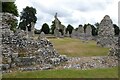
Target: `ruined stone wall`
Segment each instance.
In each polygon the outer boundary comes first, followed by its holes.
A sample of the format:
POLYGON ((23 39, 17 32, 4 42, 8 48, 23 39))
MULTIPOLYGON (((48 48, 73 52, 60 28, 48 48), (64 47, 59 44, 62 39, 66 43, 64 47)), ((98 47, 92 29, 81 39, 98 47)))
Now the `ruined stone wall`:
POLYGON ((24 36, 26 36, 25 31, 19 30, 18 30, 14 33, 10 30, 10 26, 6 23, 6 19, 8 19, 7 17, 9 16, 10 18, 14 17, 14 16, 8 13, 4 13, 3 20, 1 24, 2 24, 2 28, 1 26, 2 32, 2 48, 1 46, 2 50, 2 67, 1 65, 4 74, 4 72, 11 72, 13 72, 11 71, 15 69, 18 70, 29 70, 48 69, 60 64, 63 62, 67 61, 67 57, 63 55, 59 55, 57 51, 53 48, 53 46, 51 42, 48 41, 50 40, 44 39, 35 40, 33 39, 28 39, 24 36))
POLYGON ((108 15, 107 15, 101 20, 100 25, 98 31, 98 35, 97 44, 103 47, 110 47, 114 45, 117 41, 117 38, 115 39, 113 26, 113 22, 112 21, 108 15))

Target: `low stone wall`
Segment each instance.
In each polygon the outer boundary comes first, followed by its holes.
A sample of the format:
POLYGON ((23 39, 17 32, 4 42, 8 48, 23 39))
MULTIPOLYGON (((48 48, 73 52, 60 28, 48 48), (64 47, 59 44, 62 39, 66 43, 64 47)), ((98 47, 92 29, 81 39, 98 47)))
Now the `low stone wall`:
POLYGON ((63 64, 58 67, 55 68, 58 69, 78 69, 85 70, 89 69, 102 68, 108 68, 118 66, 118 58, 114 56, 115 57, 111 56, 95 56, 93 57, 69 57, 67 62, 65 63, 67 64, 63 64))

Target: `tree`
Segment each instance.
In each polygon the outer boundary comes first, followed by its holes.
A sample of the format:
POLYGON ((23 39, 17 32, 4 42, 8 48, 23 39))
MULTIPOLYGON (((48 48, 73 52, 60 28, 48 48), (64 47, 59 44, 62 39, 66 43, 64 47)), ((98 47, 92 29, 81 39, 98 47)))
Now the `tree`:
POLYGON ((72 30, 74 29, 73 26, 72 26, 69 24, 66 29, 66 33, 69 32, 69 34, 72 34, 72 30))
POLYGON ((115 24, 113 24, 114 30, 115 35, 119 35, 120 31, 119 27, 115 24))
POLYGON ((45 34, 49 34, 50 30, 50 29, 47 23, 45 23, 42 25, 41 32, 44 32, 45 34))
POLYGON ((2 2, 2 12, 6 12, 11 13, 16 16, 18 16, 17 6, 16 6, 14 2, 2 2))
POLYGON ((25 28, 26 24, 26 23, 27 22, 23 21, 21 23, 20 21, 18 28, 20 28, 22 30, 26 30, 26 26, 25 28))
POLYGON ((20 20, 21 21, 19 25, 21 25, 21 24, 24 25, 26 25, 21 27, 21 26, 18 27, 20 28, 24 30, 24 28, 25 30, 27 25, 29 31, 31 31, 31 22, 36 23, 37 19, 36 15, 35 17, 36 11, 36 9, 32 7, 28 7, 27 5, 26 9, 25 7, 21 13, 20 20))

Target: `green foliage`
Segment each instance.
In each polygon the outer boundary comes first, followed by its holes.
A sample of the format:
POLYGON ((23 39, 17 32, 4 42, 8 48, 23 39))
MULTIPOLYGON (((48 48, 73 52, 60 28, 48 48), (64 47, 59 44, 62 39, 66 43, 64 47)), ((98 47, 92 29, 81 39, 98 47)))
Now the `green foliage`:
POLYGON ((14 14, 15 16, 19 16, 18 15, 17 7, 14 2, 2 2, 2 12, 6 12, 14 14))
POLYGON ((26 30, 26 26, 25 28, 26 24, 26 23, 27 22, 23 21, 21 23, 20 21, 18 28, 20 28, 22 30, 26 30))
POLYGON ((15 21, 11 21, 11 25, 10 30, 14 31, 15 33, 18 21, 17 20, 15 21))
POLYGON ((47 23, 45 23, 42 25, 41 32, 44 32, 45 34, 49 34, 50 30, 50 29, 47 23))
POLYGON ((31 31, 31 22, 32 22, 36 23, 37 19, 36 15, 35 17, 36 11, 36 9, 32 7, 28 7, 27 5, 26 9, 25 7, 21 13, 20 20, 21 21, 19 25, 25 25, 25 26, 20 26, 18 27, 24 30, 27 28, 25 27, 27 26, 29 31, 31 31))
POLYGON ((66 33, 69 32, 69 34, 72 34, 72 30, 74 29, 73 26, 72 26, 69 24, 66 29, 66 33))
POLYGON ((113 24, 115 35, 119 35, 120 31, 119 27, 115 24, 113 24))

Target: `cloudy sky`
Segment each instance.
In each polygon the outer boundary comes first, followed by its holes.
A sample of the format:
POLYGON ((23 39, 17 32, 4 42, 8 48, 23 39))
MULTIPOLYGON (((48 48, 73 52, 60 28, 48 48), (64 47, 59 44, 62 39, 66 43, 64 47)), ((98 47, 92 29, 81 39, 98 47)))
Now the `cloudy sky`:
POLYGON ((37 15, 37 22, 35 26, 38 29, 40 29, 43 23, 48 23, 46 24, 51 25, 53 20, 54 20, 54 16, 56 12, 58 13, 58 17, 61 22, 66 26, 69 24, 70 24, 76 28, 80 24, 90 23, 93 24, 97 22, 100 22, 103 18, 105 15, 109 15, 113 21, 113 23, 118 24, 118 1, 120 0, 16 0, 16 2, 15 2, 17 6, 19 13, 20 15, 20 13, 23 9, 24 8, 27 6, 33 7, 36 8, 37 12, 36 17, 37 15))

